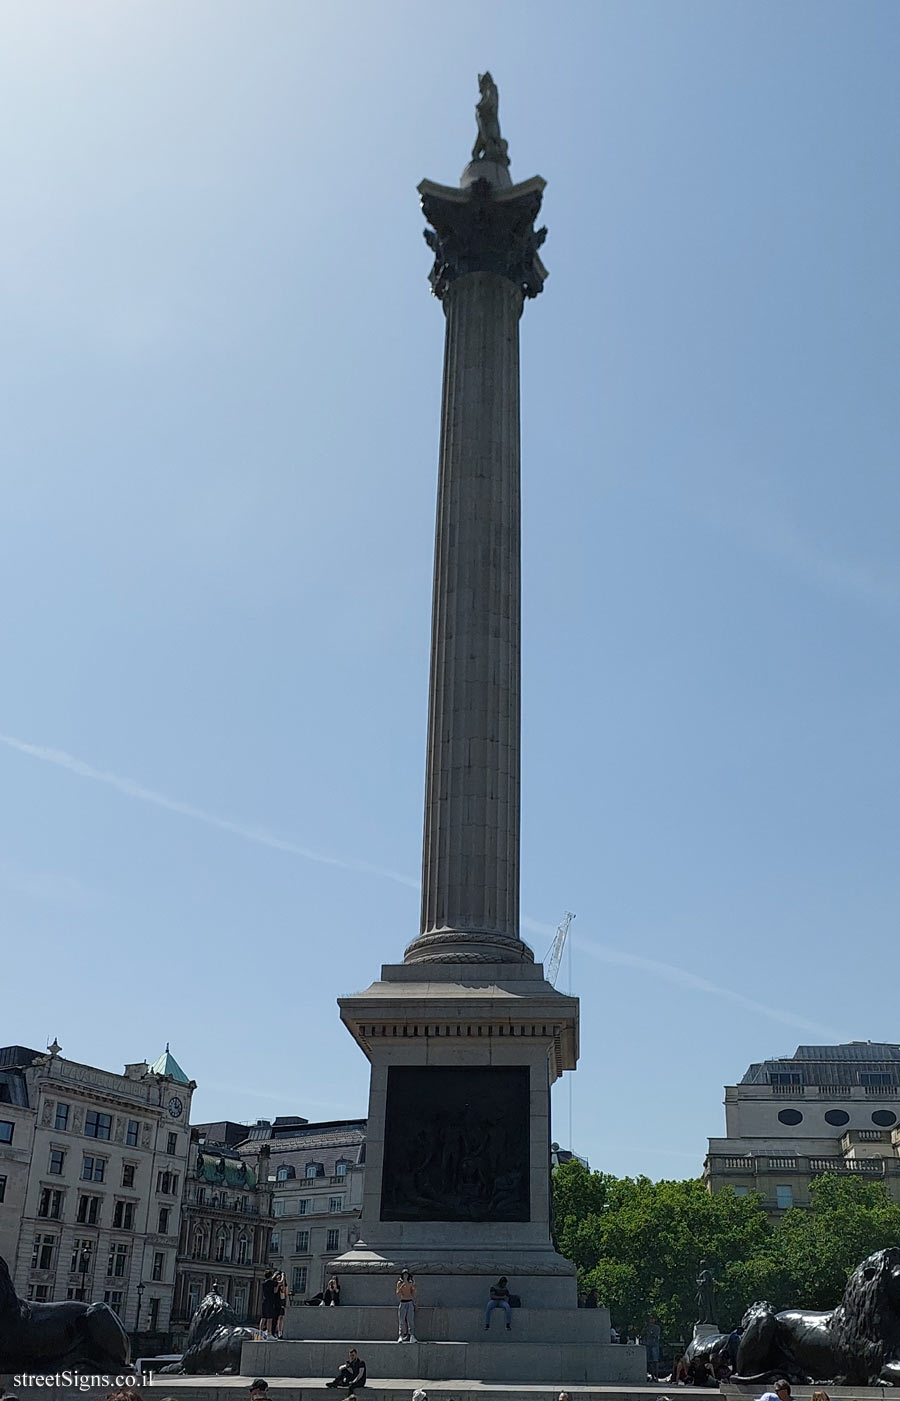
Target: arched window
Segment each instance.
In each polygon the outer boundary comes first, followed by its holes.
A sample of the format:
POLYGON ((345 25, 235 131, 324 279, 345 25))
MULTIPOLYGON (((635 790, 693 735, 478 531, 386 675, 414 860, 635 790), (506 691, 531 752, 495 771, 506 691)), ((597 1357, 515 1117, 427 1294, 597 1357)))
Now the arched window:
POLYGON ((335 1177, 347 1177, 347 1170, 350 1165, 346 1158, 338 1158, 338 1159, 334 1166, 334 1173, 335 1177))
POLYGON ((296 1171, 294 1165, 281 1165, 276 1172, 276 1181, 281 1182, 294 1179, 296 1175, 296 1171))
POLYGON ((220 1230, 217 1235, 216 1240, 216 1247, 215 1258, 216 1262, 223 1262, 226 1257, 226 1250, 227 1238, 224 1230, 220 1230))
POLYGON ((241 1233, 238 1240, 237 1257, 237 1263, 242 1265, 248 1263, 248 1238, 245 1233, 241 1233))
POLYGON ((204 1247, 205 1241, 203 1229, 198 1227, 193 1234, 191 1250, 191 1258, 196 1259, 200 1259, 204 1257, 204 1247))
POLYGON ((316 1162, 310 1162, 306 1164, 305 1173, 305 1178, 314 1178, 324 1176, 324 1164, 316 1162))

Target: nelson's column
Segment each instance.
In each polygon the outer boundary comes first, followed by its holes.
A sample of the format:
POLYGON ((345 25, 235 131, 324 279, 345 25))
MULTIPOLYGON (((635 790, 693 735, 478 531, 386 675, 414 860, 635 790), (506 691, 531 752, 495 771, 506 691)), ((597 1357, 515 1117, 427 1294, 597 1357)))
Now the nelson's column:
POLYGON ((293 1309, 287 1333, 305 1339, 273 1348, 247 1344, 242 1370, 296 1376, 333 1374, 350 1338, 359 1344, 373 1377, 528 1379, 536 1381, 644 1380, 643 1348, 610 1347, 608 1312, 577 1309, 575 1266, 553 1250, 550 1218, 550 1085, 578 1060, 578 1001, 553 989, 519 935, 520 551, 519 322, 526 299, 540 294, 546 274, 537 252, 546 231, 534 229, 545 182, 540 176, 512 185, 506 143, 500 135, 496 86, 488 73, 479 78, 476 144, 457 188, 424 181, 419 187, 434 263, 429 280, 446 318, 435 557, 420 934, 365 992, 339 999, 342 1020, 371 1062, 364 1196, 357 1244, 333 1262, 342 1284, 341 1309, 293 1309), (394 1283, 401 1268, 410 1268, 417 1284, 417 1343, 397 1348, 394 1283), (503 1274, 522 1302, 508 1333, 500 1311, 485 1332, 484 1311, 491 1285, 503 1274))

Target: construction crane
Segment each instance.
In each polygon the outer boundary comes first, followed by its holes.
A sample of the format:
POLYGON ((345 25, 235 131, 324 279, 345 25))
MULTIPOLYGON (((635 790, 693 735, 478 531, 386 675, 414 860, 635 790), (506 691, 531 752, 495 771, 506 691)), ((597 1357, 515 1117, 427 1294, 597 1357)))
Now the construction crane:
POLYGON ((562 921, 558 927, 556 934, 545 961, 545 976, 550 985, 555 986, 570 925, 575 916, 572 912, 566 912, 562 921))

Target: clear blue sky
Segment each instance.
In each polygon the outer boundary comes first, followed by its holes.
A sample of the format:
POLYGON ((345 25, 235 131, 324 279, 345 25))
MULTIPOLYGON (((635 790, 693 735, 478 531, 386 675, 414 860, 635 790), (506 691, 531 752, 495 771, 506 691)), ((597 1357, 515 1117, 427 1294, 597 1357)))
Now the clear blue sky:
MULTIPOLYGON (((753 1060, 831 1038, 897 1039, 900 651, 898 424, 900 9, 895 1, 615 0, 605 3, 260 3, 7 0, 0 16, 2 511, 0 515, 0 731, 25 748, 0 743, 0 902, 5 980, 2 1041, 42 1046, 56 1034, 69 1057, 112 1067, 171 1048, 198 1086, 197 1117, 364 1114, 368 1068, 337 1019, 336 996, 366 986, 417 931, 432 546, 442 345, 442 310, 429 294, 417 181, 456 182, 473 140, 477 71, 493 70, 516 179, 545 176, 548 286, 523 315, 524 641, 523 909, 541 957, 565 908, 574 910, 572 980, 582 1000, 582 1057, 572 1096, 574 1146, 606 1170, 678 1177, 699 1170, 707 1136, 723 1132, 722 1092, 753 1060)), ((568 1140, 568 1090, 561 1089, 554 1135, 568 1140)))

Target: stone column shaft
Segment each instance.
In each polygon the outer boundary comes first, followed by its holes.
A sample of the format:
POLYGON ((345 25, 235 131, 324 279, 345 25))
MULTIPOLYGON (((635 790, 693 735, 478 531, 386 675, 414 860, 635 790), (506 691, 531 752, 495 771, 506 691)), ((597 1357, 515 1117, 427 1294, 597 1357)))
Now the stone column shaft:
POLYGON ((520 478, 518 325, 524 293, 510 281, 494 273, 475 272, 456 280, 445 294, 446 331, 436 537, 423 862, 422 935, 450 932, 518 939, 519 899, 520 652, 520 478))
POLYGON ((546 274, 537 253, 546 231, 533 228, 545 182, 538 177, 514 187, 506 179, 496 186, 485 176, 491 164, 474 160, 459 190, 422 181, 422 208, 430 227, 424 235, 436 258, 429 278, 446 320, 435 560, 423 858, 421 933, 406 949, 405 961, 492 963, 532 961, 534 956, 519 937, 520 715, 520 467, 518 326, 525 298, 539 295, 546 274))

